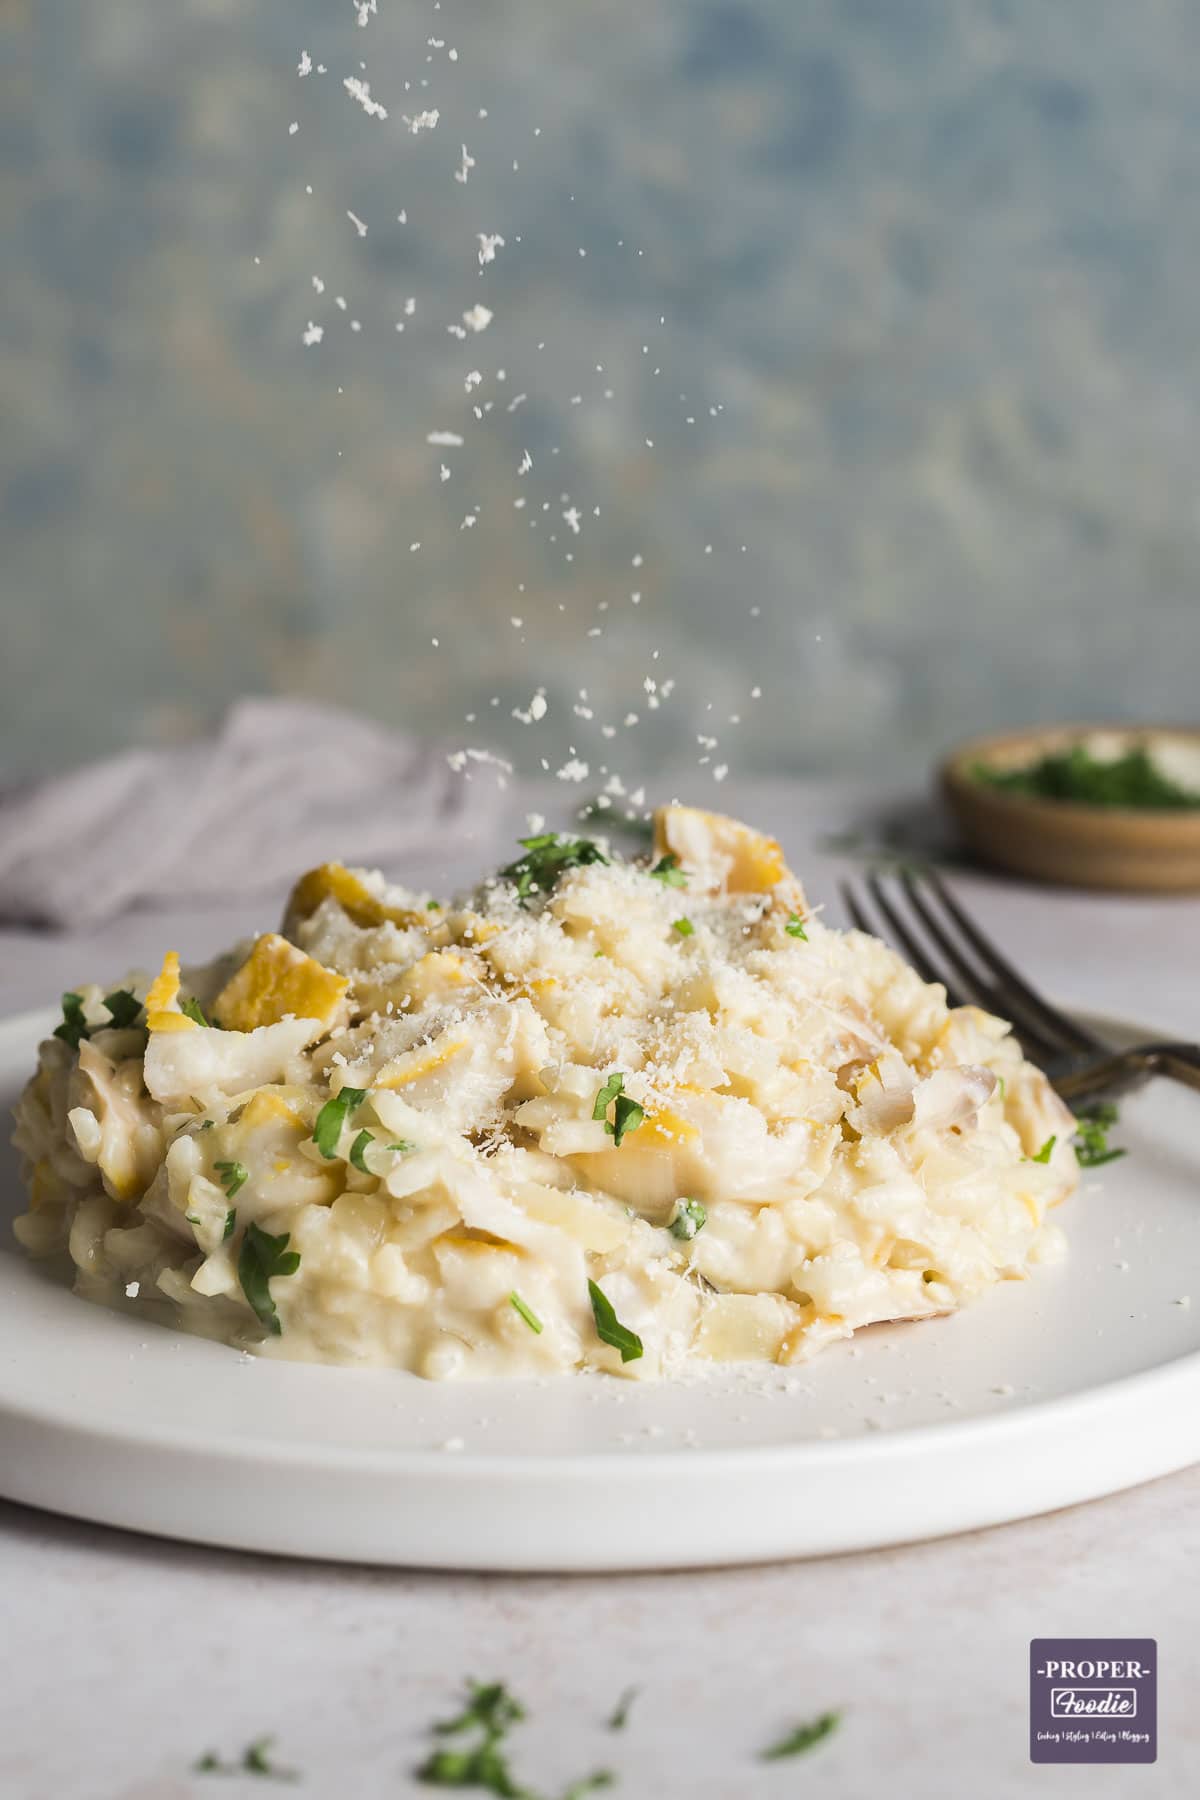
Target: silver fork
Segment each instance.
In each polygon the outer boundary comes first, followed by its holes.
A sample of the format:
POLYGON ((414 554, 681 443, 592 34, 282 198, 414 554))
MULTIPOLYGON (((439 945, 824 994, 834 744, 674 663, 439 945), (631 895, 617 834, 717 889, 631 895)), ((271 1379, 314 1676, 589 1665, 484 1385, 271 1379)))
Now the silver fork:
POLYGON ((1129 1092, 1159 1074, 1200 1089, 1200 1044, 1156 1041, 1125 1048, 1115 1046, 1053 1006, 1027 982, 975 922, 936 872, 903 868, 886 880, 875 872, 860 885, 844 880, 840 892, 853 925, 873 935, 888 937, 926 981, 944 984, 950 1006, 974 1004, 1011 1021, 1028 1055, 1041 1066, 1062 1098, 1073 1101, 1129 1092), (866 895, 883 923, 882 931, 872 922, 866 895))

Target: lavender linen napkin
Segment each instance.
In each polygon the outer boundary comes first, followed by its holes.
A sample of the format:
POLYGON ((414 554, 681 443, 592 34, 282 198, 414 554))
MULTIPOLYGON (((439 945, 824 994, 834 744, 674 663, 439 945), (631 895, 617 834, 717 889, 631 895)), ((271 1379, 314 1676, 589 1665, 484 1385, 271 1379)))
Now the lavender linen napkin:
POLYGON ((347 713, 302 701, 247 699, 233 706, 215 737, 177 748, 132 750, 0 795, 0 923, 77 927, 95 925, 138 903, 200 902, 279 886, 303 869, 325 860, 384 862, 443 843, 458 844, 480 831, 496 806, 491 781, 466 781, 449 767, 444 750, 347 713))

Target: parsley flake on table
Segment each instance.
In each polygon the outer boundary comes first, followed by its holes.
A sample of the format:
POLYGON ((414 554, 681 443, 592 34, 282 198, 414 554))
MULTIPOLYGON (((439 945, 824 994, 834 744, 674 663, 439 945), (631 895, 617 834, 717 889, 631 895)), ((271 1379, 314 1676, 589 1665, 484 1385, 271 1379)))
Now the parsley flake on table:
POLYGON ((602 1342, 618 1350, 623 1364, 641 1358, 644 1352, 642 1341, 639 1336, 619 1321, 614 1308, 601 1288, 589 1278, 588 1289, 598 1336, 602 1342))
POLYGON ((368 1090, 344 1086, 339 1093, 324 1104, 317 1116, 312 1137, 322 1155, 329 1160, 337 1155, 342 1128, 350 1113, 364 1101, 368 1090))
POLYGON ((610 860, 593 840, 550 832, 518 840, 526 854, 500 870, 500 877, 515 884, 519 901, 524 906, 534 893, 551 893, 561 876, 569 869, 597 864, 609 866, 610 860))
POLYGON ((1074 1146, 1078 1164, 1085 1168, 1094 1168, 1120 1158, 1128 1153, 1122 1148, 1109 1146, 1107 1133, 1118 1121, 1119 1114, 1115 1104, 1101 1101, 1083 1108, 1077 1116, 1074 1146))
POLYGON ((680 1199, 677 1204, 668 1228, 672 1235, 678 1239, 688 1241, 694 1238, 707 1222, 707 1209, 700 1201, 689 1199, 680 1199))
POLYGON ((238 1276, 244 1295, 264 1327, 273 1335, 281 1335, 282 1328, 269 1287, 270 1278, 293 1275, 299 1267, 301 1259, 298 1252, 287 1250, 290 1233, 275 1235, 265 1232, 254 1221, 246 1227, 238 1260, 238 1276))
POLYGON ((651 878, 660 881, 665 887, 682 888, 687 886, 687 876, 680 866, 678 856, 673 853, 665 853, 648 872, 651 878))
POLYGON ((544 1329, 544 1324, 515 1290, 509 1294, 510 1304, 533 1332, 540 1335, 544 1329))
POLYGON ((807 941, 807 934, 803 920, 797 912, 791 912, 785 924, 785 932, 790 936, 800 940, 807 941))
MULTIPOLYGON (((468 1685, 468 1701, 463 1711, 451 1719, 435 1724, 432 1731, 439 1737, 471 1737, 471 1743, 437 1746, 415 1773, 415 1778, 424 1785, 478 1790, 509 1800, 541 1800, 534 1790, 517 1781, 509 1764, 506 1737, 513 1726, 525 1718, 525 1709, 500 1682, 484 1684, 472 1681, 468 1685)), ((599 1770, 569 1785, 560 1800, 583 1800, 583 1796, 614 1784, 615 1778, 609 1770, 599 1770)))
POLYGON ((475 1742, 465 1747, 437 1747, 415 1772, 418 1781, 431 1786, 474 1788, 513 1800, 533 1800, 511 1774, 502 1744, 511 1726, 525 1717, 524 1709, 508 1692, 503 1683, 470 1683, 466 1708, 458 1715, 433 1726, 434 1733, 443 1737, 475 1733, 475 1742))
POLYGON ((1051 1135, 1031 1159, 1032 1162, 1045 1165, 1049 1163, 1057 1141, 1057 1135, 1051 1135))
POLYGON ((232 1199, 249 1178, 247 1169, 239 1161, 223 1160, 214 1163, 214 1168, 220 1177, 227 1196, 232 1199))
POLYGON ((630 1686, 622 1692, 607 1722, 607 1728, 612 1731, 623 1730, 627 1724, 631 1708, 640 1690, 637 1686, 630 1686))
POLYGON ((831 1711, 822 1714, 810 1722, 802 1724, 762 1752, 761 1759, 767 1761, 779 1760, 806 1753, 834 1732, 841 1722, 841 1712, 831 1711))
POLYGON ((130 990, 120 989, 106 995, 103 1004, 109 1013, 113 1028, 125 1028, 133 1025, 142 1013, 142 1004, 130 990))
POLYGON ((270 1759, 270 1748, 274 1741, 273 1736, 263 1736, 248 1745, 237 1762, 225 1762, 213 1751, 206 1752, 193 1765, 194 1772, 218 1774, 224 1776, 248 1774, 284 1782, 297 1782, 300 1778, 297 1770, 274 1764, 270 1759))
POLYGON ((89 1037, 90 1029, 84 1012, 82 998, 77 992, 67 991, 61 997, 63 1020, 54 1030, 53 1035, 66 1043, 73 1049, 77 1049, 81 1041, 89 1037))

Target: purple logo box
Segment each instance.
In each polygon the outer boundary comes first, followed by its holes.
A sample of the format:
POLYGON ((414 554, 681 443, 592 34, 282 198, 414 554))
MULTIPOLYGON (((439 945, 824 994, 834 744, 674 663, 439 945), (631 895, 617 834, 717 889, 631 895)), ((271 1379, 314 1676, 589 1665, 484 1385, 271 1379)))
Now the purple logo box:
POLYGON ((1157 1752, 1157 1645, 1154 1639, 1034 1639, 1030 1645, 1030 1760, 1035 1763, 1153 1763, 1157 1752))

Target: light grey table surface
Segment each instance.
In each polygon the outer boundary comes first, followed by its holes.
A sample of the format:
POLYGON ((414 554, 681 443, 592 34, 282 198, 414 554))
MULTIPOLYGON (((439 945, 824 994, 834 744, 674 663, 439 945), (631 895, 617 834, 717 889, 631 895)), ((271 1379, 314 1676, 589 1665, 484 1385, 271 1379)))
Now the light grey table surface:
MULTIPOLYGON (((379 1797, 421 1792, 409 1773, 428 1747, 428 1723, 452 1710, 465 1676, 505 1678, 530 1708, 513 1752, 518 1776, 550 1797, 591 1768, 611 1766, 630 1800, 755 1800, 804 1792, 855 1800, 875 1792, 953 1800, 960 1796, 1194 1794, 1200 1760, 1198 1586, 1200 1567, 1200 1468, 1111 1498, 1009 1527, 872 1554, 748 1570, 589 1578, 436 1575, 294 1563, 168 1544, 0 1504, 3 1679, 0 1683, 0 1794, 10 1800, 166 1800, 273 1792, 264 1780, 194 1776, 189 1765, 209 1747, 231 1757, 260 1733, 276 1733, 280 1758, 301 1770, 306 1795, 379 1797), (1031 1767, 1027 1759, 1028 1642, 1032 1636, 1156 1636, 1159 1646, 1160 1761, 1152 1768, 1031 1767), (829 1707, 845 1709, 841 1731, 805 1760, 764 1765, 756 1753, 785 1727, 829 1707), (603 1728, 618 1693, 633 1683, 641 1688, 624 1733, 603 1728)), ((964 891, 1033 977, 1069 1002, 1181 1032, 1197 1029, 1197 903, 1058 894, 965 874, 964 891)), ((277 916, 277 896, 203 913, 135 914, 80 938, 0 932, 0 1001, 5 1012, 43 1002, 71 980, 118 974, 175 946, 197 956, 277 916)), ((835 875, 852 866, 819 847, 824 833, 871 814, 877 803, 863 789, 730 783, 718 798, 780 834, 812 897, 837 917, 835 875)), ((499 859, 529 804, 548 811, 545 794, 498 798, 494 839, 443 871, 432 858, 415 875, 454 880, 499 859)))

